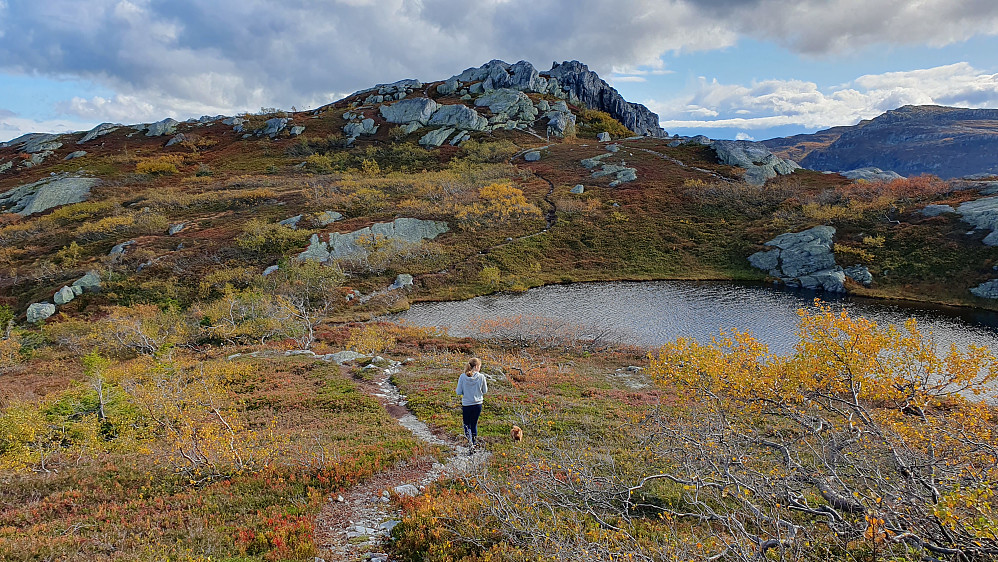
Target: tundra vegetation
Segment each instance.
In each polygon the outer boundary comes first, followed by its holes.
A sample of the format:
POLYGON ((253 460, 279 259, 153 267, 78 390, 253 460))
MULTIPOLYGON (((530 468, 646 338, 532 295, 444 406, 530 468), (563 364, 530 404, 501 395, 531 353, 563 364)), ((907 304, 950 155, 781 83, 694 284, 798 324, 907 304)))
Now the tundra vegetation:
MULTIPOLYGON (((930 176, 864 184, 802 170, 755 187, 740 182, 741 170, 720 164, 709 148, 649 138, 621 140, 614 157, 637 170, 637 179, 612 188, 579 163, 605 151, 591 139, 604 130, 619 140, 631 135, 605 114, 578 109, 577 136, 553 143, 517 130, 475 134, 463 144, 430 150, 417 145, 422 132, 387 127, 351 143, 342 134, 346 104, 328 106, 306 121, 307 135, 245 138, 216 123, 167 148, 161 139, 110 132, 86 156, 0 174, 4 190, 59 172, 82 172, 102 179, 87 200, 27 216, 0 214, 0 560, 312 560, 322 554, 314 519, 326 501, 377 474, 444 455, 400 427, 375 397, 366 359, 342 366, 291 350, 321 355, 346 349, 410 362, 393 377, 417 416, 453 440, 462 433, 453 389, 455 372, 472 353, 483 358, 491 383, 480 432, 491 454, 482 470, 437 483, 415 498, 392 498, 403 518, 383 547, 397 559, 417 561, 574 559, 613 560, 989 560, 998 558, 995 509, 995 357, 977 348, 940 353, 911 325, 889 329, 818 306, 802 313, 798 351, 789 357, 774 357, 749 334, 721 334, 712 344, 680 341, 651 352, 612 342, 604 328, 525 317, 481 320, 471 339, 373 319, 422 299, 450 299, 571 281, 674 278, 762 280, 745 259, 777 234, 831 223, 839 265, 866 265, 877 279, 870 288, 848 284, 855 293, 989 306, 966 291, 990 276, 998 256, 952 214, 926 218, 916 212, 924 203, 958 204, 974 196, 930 176), (297 260, 312 238, 350 232, 402 217, 447 222, 449 231, 431 240, 362 239, 363 253, 324 263, 297 260), (40 324, 28 325, 24 311, 92 270, 101 275, 101 291, 81 293, 40 324), (400 273, 415 276, 415 288, 387 290, 400 273), (524 150, 548 145, 539 161, 524 162, 524 150), (525 430, 522 443, 507 441, 513 423, 525 430)), ((255 115, 244 127, 251 131, 277 115, 255 115)))

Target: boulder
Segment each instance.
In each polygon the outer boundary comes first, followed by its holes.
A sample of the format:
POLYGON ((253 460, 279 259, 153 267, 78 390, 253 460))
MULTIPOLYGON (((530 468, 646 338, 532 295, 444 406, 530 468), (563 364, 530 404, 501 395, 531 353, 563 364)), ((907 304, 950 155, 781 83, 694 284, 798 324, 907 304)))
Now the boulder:
POLYGON ((460 83, 457 79, 453 77, 443 83, 438 85, 436 89, 437 93, 441 95, 450 95, 454 93, 459 89, 460 83))
POLYGON ((303 126, 293 126, 290 130, 290 134, 292 137, 296 137, 304 133, 307 127, 303 126))
POLYGON ((854 265, 844 269, 845 276, 865 286, 870 286, 873 280, 873 276, 867 267, 863 265, 854 265))
POLYGON ((452 146, 457 146, 470 138, 470 134, 467 130, 462 132, 460 132, 451 139, 448 144, 452 146))
POLYGON ((570 112, 550 111, 543 115, 548 119, 547 134, 559 137, 564 137, 575 133, 576 116, 570 112))
POLYGON ((406 124, 416 121, 424 125, 427 123, 431 116, 439 107, 436 102, 428 98, 409 98, 390 105, 381 105, 380 112, 383 118, 389 123, 406 124))
POLYGON ((298 256, 300 260, 326 261, 330 259, 364 257, 369 252, 360 245, 359 241, 380 239, 395 240, 412 243, 417 243, 425 239, 431 239, 450 230, 445 222, 424 220, 412 218, 400 218, 388 223, 376 223, 372 226, 348 233, 330 233, 327 242, 320 239, 318 235, 313 235, 309 247, 298 256))
POLYGON ((29 323, 36 324, 52 316, 56 311, 55 305, 48 303, 32 303, 27 309, 26 314, 26 318, 29 323))
POLYGON ((985 197, 980 199, 964 202, 957 207, 956 212, 960 214, 963 221, 969 223, 977 229, 991 231, 984 239, 984 244, 992 246, 998 245, 998 197, 985 197))
POLYGON ((362 359, 367 359, 369 356, 350 350, 347 350, 321 356, 321 360, 333 362, 338 364, 342 364, 346 362, 362 359))
POLYGON ((395 493, 400 496, 408 496, 410 497, 419 495, 420 491, 417 487, 411 484, 404 484, 406 485, 397 486, 393 489, 395 493))
POLYGON ((273 273, 274 273, 280 269, 280 265, 272 265, 265 268, 266 269, 262 272, 262 276, 266 277, 273 273))
POLYGON ((271 137, 272 139, 274 137, 284 130, 291 121, 291 119, 285 118, 273 118, 266 120, 262 129, 258 131, 258 134, 271 137))
POLYGON ((86 133, 84 135, 76 144, 83 144, 93 140, 99 137, 110 133, 116 130, 122 126, 121 124, 103 123, 98 125, 86 133))
POLYGON ((612 156, 612 153, 604 153, 590 158, 584 159, 580 162, 586 169, 592 169, 602 164, 601 160, 608 157, 612 156))
POLYGON ((74 151, 68 154, 63 160, 70 160, 83 157, 87 155, 87 152, 80 150, 81 151, 74 151))
POLYGON ((23 152, 31 154, 50 153, 62 147, 63 143, 59 141, 61 135, 53 134, 46 134, 38 133, 31 136, 23 145, 20 149, 23 152))
POLYGON ((811 229, 795 233, 785 233, 764 244, 772 249, 758 252, 748 257, 748 261, 753 267, 767 271, 769 275, 780 279, 789 286, 800 286, 813 289, 821 289, 831 292, 844 292, 845 272, 836 263, 832 251, 835 228, 827 226, 818 226, 811 229))
POLYGON ((54 294, 53 299, 54 303, 59 306, 64 305, 72 301, 76 296, 75 292, 68 286, 64 286, 54 294))
POLYGON ((956 209, 949 205, 934 204, 925 206, 925 207, 917 212, 927 217, 934 217, 948 213, 957 213, 956 209))
POLYGON ((168 235, 171 236, 178 234, 186 226, 186 222, 183 222, 170 225, 168 229, 168 235))
POLYGON ((167 142, 165 146, 168 147, 181 143, 187 140, 185 135, 183 133, 179 133, 173 137, 167 142))
POLYGON ((99 179, 76 176, 67 174, 62 174, 48 177, 33 183, 19 186, 0 195, 0 210, 26 216, 45 211, 58 206, 82 202, 86 200, 89 196, 91 189, 99 183, 99 179))
POLYGON ((445 105, 433 112, 426 124, 432 126, 448 126, 463 130, 483 131, 488 126, 488 120, 473 109, 464 105, 458 104, 453 105, 445 105))
POLYGON ((582 194, 586 191, 585 190, 584 186, 582 184, 578 184, 569 191, 573 194, 582 194))
POLYGON ((278 224, 294 229, 297 229, 297 225, 302 219, 304 215, 300 214, 280 221, 278 224))
POLYGON ((541 153, 538 151, 529 151, 524 156, 524 160, 529 162, 533 162, 541 160, 541 153))
POLYGON ((611 138, 610 134, 607 132, 602 132, 597 135, 597 140, 600 142, 608 142, 612 139, 611 138))
POLYGON ((903 179, 903 176, 893 171, 886 171, 876 167, 865 167, 841 172, 838 173, 848 179, 859 181, 891 181, 897 179, 903 179))
POLYGON ((174 133, 179 122, 171 118, 167 118, 161 121, 145 125, 143 128, 146 132, 145 136, 150 137, 158 137, 174 133))
POLYGON ((127 247, 135 244, 135 240, 128 240, 130 241, 123 242, 113 246, 108 255, 113 258, 117 258, 121 256, 125 253, 127 247))
POLYGON ((379 127, 376 125, 374 120, 370 118, 367 118, 360 121, 353 121, 346 124, 343 129, 345 135, 350 139, 354 139, 361 135, 372 135, 376 133, 379 127))
POLYGON ((316 214, 315 220, 318 225, 324 227, 343 218, 341 213, 334 211, 327 210, 316 214))
POLYGON ((608 152, 614 153, 619 152, 620 148, 620 145, 616 144, 610 144, 605 147, 608 152))
POLYGON ((493 114, 506 116, 520 121, 535 120, 538 112, 527 95, 520 91, 509 89, 500 89, 484 94, 475 100, 475 106, 480 107, 488 107, 493 114))
POLYGON ((710 146, 714 149, 720 163, 740 167, 746 170, 743 177, 746 182, 753 185, 762 185, 769 179, 788 174, 801 167, 796 162, 788 159, 782 159, 771 153, 769 149, 761 143, 749 141, 738 141, 716 140, 710 146))
POLYGON ((406 287, 411 287, 413 284, 413 276, 409 274, 399 274, 394 281, 389 287, 389 290, 395 290, 400 289, 406 287))
POLYGON ((982 283, 976 287, 970 289, 970 292, 977 297, 991 299, 998 299, 998 279, 992 279, 982 283))
POLYGON ((90 271, 79 279, 72 283, 73 288, 77 287, 86 292, 99 292, 102 287, 102 282, 99 274, 95 271, 90 271))
POLYGON ((422 137, 418 141, 420 145, 428 147, 438 147, 441 145, 455 132, 455 128, 438 128, 428 132, 422 137))
POLYGON ((1 164, 0 165, 0 173, 2 173, 12 168, 13 164, 13 161, 8 161, 1 164))

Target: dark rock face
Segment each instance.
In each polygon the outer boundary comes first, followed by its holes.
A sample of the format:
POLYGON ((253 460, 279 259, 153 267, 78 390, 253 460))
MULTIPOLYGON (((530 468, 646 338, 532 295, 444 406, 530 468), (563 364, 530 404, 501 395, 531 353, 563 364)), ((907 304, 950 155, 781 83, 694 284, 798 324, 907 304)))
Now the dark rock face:
POLYGON ((667 133, 659 126, 659 116, 643 105, 626 101, 619 93, 585 65, 578 61, 567 61, 560 64, 554 64, 548 75, 558 79, 560 85, 583 104, 590 108, 607 112, 637 134, 659 137, 664 137, 667 133))
POLYGON ((838 127, 808 135, 764 141, 774 152, 806 150, 807 154, 799 161, 806 169, 840 171, 874 166, 906 176, 930 173, 947 179, 982 173, 998 173, 998 109, 969 109, 935 106, 905 106, 851 127, 838 127), (786 146, 789 140, 794 140, 793 146, 786 146))

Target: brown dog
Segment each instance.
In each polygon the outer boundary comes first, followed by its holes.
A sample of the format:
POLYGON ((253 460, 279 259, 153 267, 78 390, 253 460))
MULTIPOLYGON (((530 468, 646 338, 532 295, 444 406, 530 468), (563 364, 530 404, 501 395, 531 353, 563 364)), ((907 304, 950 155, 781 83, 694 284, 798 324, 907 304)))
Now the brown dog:
POLYGON ((518 442, 522 441, 523 437, 523 432, 521 428, 517 425, 513 425, 510 432, 511 438, 514 442, 518 442))

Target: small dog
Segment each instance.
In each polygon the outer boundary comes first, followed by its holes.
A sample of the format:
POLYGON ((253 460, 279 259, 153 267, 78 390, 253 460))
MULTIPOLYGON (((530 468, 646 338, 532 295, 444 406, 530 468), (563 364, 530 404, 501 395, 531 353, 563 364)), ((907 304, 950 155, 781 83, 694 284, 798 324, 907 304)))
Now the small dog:
POLYGON ((510 432, 511 438, 514 442, 518 442, 522 441, 523 437, 523 432, 521 428, 517 425, 513 425, 510 432))

